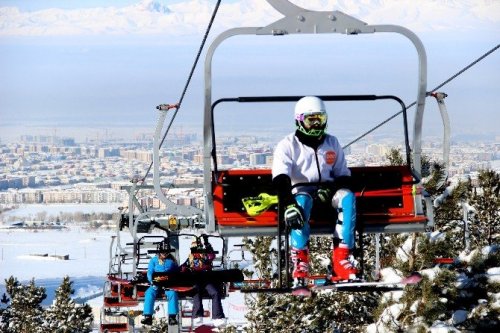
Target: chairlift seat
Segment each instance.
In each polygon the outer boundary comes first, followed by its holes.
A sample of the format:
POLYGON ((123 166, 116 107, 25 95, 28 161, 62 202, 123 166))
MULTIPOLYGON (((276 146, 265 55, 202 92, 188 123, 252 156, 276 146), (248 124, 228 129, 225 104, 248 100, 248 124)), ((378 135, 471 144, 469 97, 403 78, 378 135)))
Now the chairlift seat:
MULTIPOLYGON (((416 214, 414 201, 416 192, 415 181, 410 169, 406 166, 371 166, 367 167, 350 167, 357 204, 357 229, 363 233, 384 233, 417 232, 425 230, 426 216, 416 214)), ((268 210, 257 216, 250 216, 243 207, 242 198, 256 197, 261 193, 277 195, 272 185, 272 175, 270 169, 235 169, 233 170, 219 170, 213 187, 214 209, 215 221, 222 233, 229 229, 276 228, 278 223, 278 205, 271 206, 268 210)), ((336 221, 336 213, 333 208, 314 206, 310 222, 312 234, 332 233, 334 225, 332 221, 336 221)))

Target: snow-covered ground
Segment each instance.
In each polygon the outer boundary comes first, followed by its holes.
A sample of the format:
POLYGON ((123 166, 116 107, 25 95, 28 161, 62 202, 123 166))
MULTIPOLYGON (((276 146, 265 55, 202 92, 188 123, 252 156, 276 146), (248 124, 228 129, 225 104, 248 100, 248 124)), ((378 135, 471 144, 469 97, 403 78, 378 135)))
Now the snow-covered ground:
POLYGON ((24 204, 19 206, 19 208, 7 211, 1 214, 4 221, 7 221, 8 218, 14 216, 22 220, 31 220, 36 219, 38 213, 46 213, 47 217, 59 215, 61 213, 73 213, 77 212, 88 213, 115 213, 119 212, 118 208, 122 205, 119 203, 106 203, 102 204, 96 203, 91 204, 24 204))
MULTIPOLYGON (((38 230, 6 229, 0 230, 0 297, 5 291, 5 279, 12 275, 22 282, 27 282, 34 278, 37 286, 44 286, 47 290, 47 298, 43 304, 48 306, 52 301, 55 290, 60 284, 64 276, 68 275, 73 283, 76 299, 82 299, 95 308, 96 324, 99 320, 98 311, 102 303, 102 292, 109 263, 111 237, 117 234, 115 230, 87 230, 80 226, 70 226, 61 230, 38 230), (56 256, 69 255, 69 260, 60 260, 56 256)), ((243 295, 238 292, 231 294, 223 300, 224 310, 229 322, 240 323, 245 321, 244 317, 246 309, 243 295)), ((16 215, 22 214, 24 210, 27 215, 36 214, 38 207, 29 207, 18 210, 16 215)), ((189 249, 181 247, 180 254, 181 261, 186 258, 189 249)), ((121 232, 122 243, 127 242, 127 237, 131 239, 129 232, 121 232)), ((209 302, 205 301, 205 309, 210 310, 209 302)), ((57 207, 56 212, 62 207, 57 207)))

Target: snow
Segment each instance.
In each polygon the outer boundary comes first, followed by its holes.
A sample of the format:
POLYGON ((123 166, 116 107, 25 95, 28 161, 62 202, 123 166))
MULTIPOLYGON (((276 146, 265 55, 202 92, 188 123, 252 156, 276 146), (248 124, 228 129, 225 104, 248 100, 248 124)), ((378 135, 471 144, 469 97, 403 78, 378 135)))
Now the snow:
POLYGON ((466 251, 461 252, 459 256, 459 260, 467 263, 471 261, 471 260, 477 253, 478 252, 476 248, 475 250, 471 251, 470 253, 466 251))
POLYGON ((420 272, 421 274, 426 276, 432 281, 441 271, 441 269, 437 266, 435 266, 435 267, 427 269, 421 270, 420 272))
POLYGON ((500 283, 500 267, 495 267, 487 270, 488 280, 489 283, 500 283))
POLYGON ((498 293, 489 293, 490 298, 491 296, 492 302, 492 308, 495 309, 500 309, 500 292, 498 293))
MULTIPOLYGON (((468 263, 476 256, 480 253, 484 259, 489 255, 497 251, 498 251, 498 245, 494 245, 492 246, 484 246, 483 248, 474 250, 469 253, 465 251, 460 254, 459 259, 464 262, 468 263)), ((487 270, 486 273, 489 283, 500 283, 500 267, 492 267, 487 270)), ((467 282, 464 277, 461 281, 459 278, 459 283, 462 285, 467 282)))
POLYGON ((91 275, 105 277, 108 269, 108 252, 110 237, 116 233, 111 230, 94 231, 89 232, 80 227, 76 226, 61 230, 16 231, 11 229, 0 233, 0 239, 2 258, 0 265, 0 279, 5 279, 12 275, 21 280, 54 278, 66 275, 72 277, 93 276, 91 275), (41 258, 33 254, 64 255, 69 255, 69 260, 60 260, 53 257, 41 258))
POLYGON ((431 232, 429 236, 429 239, 432 243, 437 242, 441 240, 444 240, 446 236, 446 233, 441 232, 436 230, 436 231, 431 232))
POLYGON ((402 277, 402 273, 392 267, 387 267, 380 270, 381 281, 386 282, 394 282, 396 283, 401 281, 402 277))
POLYGON ((452 184, 452 185, 447 187, 443 192, 442 194, 438 196, 434 199, 433 204, 434 207, 438 207, 445 201, 447 197, 451 195, 457 184, 452 184))
POLYGON ((89 232, 80 227, 71 227, 63 230, 48 230, 40 231, 10 230, 0 232, 0 249, 1 253, 0 270, 0 295, 5 291, 4 280, 12 276, 25 283, 34 278, 37 285, 46 287, 47 297, 42 304, 48 307, 52 302, 55 291, 62 281, 63 277, 67 275, 71 278, 75 292, 75 297, 84 298, 101 293, 108 267, 108 252, 110 237, 115 232, 109 231, 95 231, 89 232), (62 260, 57 258, 58 255, 69 255, 69 260, 62 260), (47 253, 46 257, 40 256, 47 253))
POLYGON ((457 277, 456 285, 458 289, 463 289, 470 285, 471 281, 471 280, 466 274, 462 273, 459 273, 457 277))
POLYGON ((458 310, 454 312, 451 319, 452 319, 453 326, 461 323, 467 320, 468 312, 464 310, 458 310))
POLYGON ((444 322, 440 321, 436 321, 429 329, 429 332, 432 333, 444 333, 461 332, 452 326, 444 322))
POLYGON ((412 239, 410 238, 408 238, 404 243, 397 251, 396 255, 397 259, 404 262, 409 260, 409 254, 411 250, 412 246, 412 239))
POLYGON ((61 213, 73 213, 77 212, 86 213, 119 213, 118 207, 122 205, 119 203, 109 203, 103 204, 95 203, 93 204, 32 204, 20 205, 19 208, 7 211, 2 214, 3 220, 6 221, 8 217, 15 216, 21 219, 34 219, 38 213, 46 212, 47 217, 53 215, 57 215, 61 213))
POLYGON ((369 333, 385 333, 394 332, 395 327, 392 327, 395 322, 395 318, 399 316, 405 305, 397 303, 398 304, 393 304, 385 309, 381 315, 378 322, 368 326, 366 331, 369 333))
POLYGON ((495 252, 498 251, 498 245, 494 245, 492 246, 486 246, 482 248, 481 252, 483 256, 486 256, 495 252))
POLYGON ((418 307, 420 303, 420 301, 418 300, 414 302, 410 307, 410 311, 414 313, 416 313, 418 309, 418 307))

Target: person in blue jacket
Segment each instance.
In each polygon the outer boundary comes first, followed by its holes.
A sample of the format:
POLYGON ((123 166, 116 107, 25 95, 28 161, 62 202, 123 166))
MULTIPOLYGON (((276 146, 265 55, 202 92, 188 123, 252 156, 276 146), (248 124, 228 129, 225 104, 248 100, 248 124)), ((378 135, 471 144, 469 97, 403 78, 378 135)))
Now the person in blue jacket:
POLYGON ((147 276, 150 286, 145 293, 145 297, 143 313, 144 319, 140 322, 144 325, 150 325, 152 324, 154 309, 154 303, 156 298, 159 293, 164 292, 168 303, 168 325, 178 325, 177 316, 179 311, 178 304, 178 295, 176 291, 168 289, 164 289, 160 287, 153 285, 153 273, 158 272, 174 272, 179 271, 178 265, 173 256, 165 249, 161 249, 157 256, 153 257, 150 261, 148 267, 147 276))

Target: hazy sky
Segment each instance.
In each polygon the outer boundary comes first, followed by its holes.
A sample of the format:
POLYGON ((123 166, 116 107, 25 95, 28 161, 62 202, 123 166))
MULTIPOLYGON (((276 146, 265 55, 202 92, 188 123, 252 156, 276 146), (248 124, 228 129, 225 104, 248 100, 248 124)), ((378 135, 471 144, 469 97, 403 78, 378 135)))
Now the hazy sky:
MULTIPOLYGON (((178 101, 216 1, 144 1, 122 0, 107 1, 71 0, 0 0, 0 140, 9 141, 24 132, 81 136, 93 136, 106 128, 114 135, 134 134, 140 131, 153 131, 157 117, 155 105, 178 101)), ((261 95, 348 94, 393 94, 399 96, 409 105, 416 97, 416 54, 411 44, 401 36, 383 35, 348 36, 336 34, 329 36, 310 35, 275 37, 244 37, 227 40, 218 50, 214 58, 214 97, 227 97, 261 95)), ((428 57, 428 90, 433 88, 498 44, 500 39, 500 1, 363 0, 355 1, 298 1, 294 4, 313 10, 339 10, 370 24, 398 24, 412 29, 423 41, 428 57)), ((452 134, 487 134, 499 136, 500 76, 500 51, 497 51, 441 89, 449 95, 446 101, 452 124, 452 134)), ((235 26, 264 26, 282 17, 263 0, 223 1, 208 43, 220 32, 235 26)), ((176 128, 202 130, 204 52, 176 121, 176 128)), ((228 126, 242 131, 250 124, 271 126, 272 130, 292 128, 291 113, 293 105, 283 105, 280 118, 261 111, 268 106, 245 108, 233 119, 227 119, 228 126)), ((368 115, 352 121, 350 106, 332 106, 330 128, 335 131, 350 126, 361 131, 376 124, 368 115)), ((441 125, 437 107, 433 100, 427 99, 426 131, 438 131, 441 125)))

